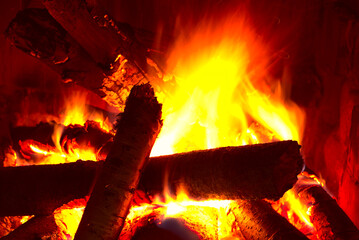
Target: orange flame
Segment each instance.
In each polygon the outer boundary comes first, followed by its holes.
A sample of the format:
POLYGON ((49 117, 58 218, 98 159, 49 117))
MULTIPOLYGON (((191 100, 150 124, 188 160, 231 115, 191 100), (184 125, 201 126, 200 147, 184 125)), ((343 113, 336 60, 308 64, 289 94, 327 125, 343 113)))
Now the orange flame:
POLYGON ((112 129, 112 125, 108 119, 104 115, 97 111, 90 111, 89 107, 86 105, 87 101, 87 94, 84 92, 77 92, 70 97, 66 99, 65 107, 65 111, 63 115, 62 121, 61 123, 66 126, 73 125, 77 124, 83 126, 87 120, 92 120, 99 123, 102 129, 109 133, 112 129))
POLYGON ((285 98, 279 83, 269 84, 267 71, 268 59, 267 52, 259 38, 247 23, 245 19, 230 18, 223 21, 207 22, 191 32, 191 39, 183 37, 179 39, 168 61, 169 69, 173 74, 157 94, 163 103, 164 125, 152 151, 152 156, 201 149, 262 142, 254 132, 249 129, 253 123, 258 123, 274 134, 276 139, 283 140, 290 139, 299 141, 304 120, 304 114, 297 106, 285 98), (254 69, 253 64, 257 64, 254 69))
MULTIPOLYGON (((245 19, 234 17, 221 21, 216 18, 216 22, 207 21, 192 32, 190 40, 183 35, 178 41, 168 60, 169 69, 173 74, 157 94, 163 103, 164 125, 151 153, 152 156, 193 150, 227 146, 251 144, 290 139, 300 141, 304 122, 304 114, 302 110, 286 98, 280 83, 269 77, 267 70, 269 58, 265 47, 245 19)), ((211 208, 215 218, 219 220, 216 230, 223 229, 222 235, 208 231, 208 236, 220 238, 231 238, 231 223, 221 218, 219 210, 228 207, 230 201, 221 201, 215 200, 200 202, 190 201, 184 191, 180 191, 175 198, 166 196, 164 217, 173 216, 183 218, 190 216, 200 209, 211 208)), ((191 220, 197 225, 202 225, 206 220, 208 212, 203 211, 201 215, 195 215, 191 220)), ((294 205, 296 199, 289 193, 284 197, 286 201, 290 201, 293 208, 298 209, 301 204, 294 205)))
MULTIPOLYGON (((246 19, 237 17, 230 17, 225 20, 207 21, 191 31, 191 39, 184 35, 179 38, 168 60, 169 71, 174 76, 167 76, 163 86, 158 86, 157 96, 163 104, 163 113, 164 125, 151 153, 152 156, 202 149, 226 146, 234 146, 278 140, 290 139, 300 141, 304 120, 304 114, 295 104, 284 98, 283 88, 271 78, 267 72, 269 56, 267 50, 246 19)), ((148 205, 132 208, 126 220, 130 224, 151 209, 161 208, 163 217, 179 217, 186 220, 189 225, 197 226, 196 231, 201 231, 212 239, 234 239, 230 222, 226 220, 226 211, 230 201, 211 200, 201 202, 191 201, 183 190, 174 198, 167 197, 164 203, 156 199, 155 205, 148 205), (215 227, 213 231, 209 230, 207 223, 215 227)), ((71 118, 65 118, 64 124, 75 123, 83 124, 91 116, 84 116, 83 109, 78 109, 71 106, 72 111, 65 114, 71 118)), ((31 151, 45 155, 53 155, 51 151, 37 148, 33 146, 31 151)), ((66 230, 66 234, 73 237, 77 224, 73 223, 76 227, 70 230, 66 230)), ((53 137, 57 143, 60 136, 57 132, 53 137)), ((85 102, 78 99, 70 103, 85 102)), ((58 143, 57 150, 62 155, 58 143)), ((75 211, 80 214, 81 209, 75 211)))

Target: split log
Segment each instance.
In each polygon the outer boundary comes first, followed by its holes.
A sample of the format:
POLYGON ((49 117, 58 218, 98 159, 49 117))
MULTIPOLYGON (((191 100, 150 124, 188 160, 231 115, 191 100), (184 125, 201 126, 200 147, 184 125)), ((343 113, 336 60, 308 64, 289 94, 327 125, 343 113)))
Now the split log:
MULTIPOLYGON (((153 196, 157 194, 162 194, 167 183, 174 192, 182 186, 186 188, 191 197, 202 199, 210 198, 233 199, 241 198, 246 199, 279 199, 296 181, 296 177, 302 168, 303 162, 299 152, 299 147, 297 143, 292 141, 279 142, 237 147, 229 147, 184 153, 150 158, 150 162, 144 171, 139 184, 139 188, 153 196)), ((49 214, 58 207, 74 199, 88 195, 97 170, 103 162, 79 161, 75 163, 0 168, 0 192, 5 193, 0 195, 0 216, 49 214)))
POLYGON ((276 240, 289 239, 294 240, 299 239, 303 240, 308 238, 302 233, 288 222, 285 218, 280 215, 275 211, 273 209, 270 204, 262 200, 238 200, 240 201, 233 202, 228 214, 233 214, 235 219, 232 228, 237 232, 239 236, 243 236, 246 240, 259 239, 265 239, 276 240))
POLYGON ((351 239, 359 239, 359 231, 353 223, 345 213, 339 206, 334 198, 333 198, 319 185, 313 185, 311 186, 296 186, 295 189, 299 197, 300 201, 304 204, 309 205, 310 220, 312 223, 320 239, 328 240, 333 239, 340 239, 344 240, 351 239))
POLYGON ((96 182, 86 207, 74 239, 118 239, 130 208, 132 199, 144 168, 147 164, 152 147, 162 126, 161 113, 161 106, 154 95, 154 91, 149 83, 133 87, 127 100, 125 109, 119 119, 113 145, 105 161, 100 175, 96 182))
POLYGON ((53 239, 60 239, 58 232, 58 227, 55 220, 54 215, 49 215, 47 216, 36 216, 32 218, 28 221, 17 228, 9 234, 0 239, 5 240, 19 240, 23 239, 24 240, 53 239))
POLYGON ((16 16, 9 25, 5 33, 10 42, 23 51, 39 59, 59 74, 66 82, 70 80, 102 96, 105 96, 100 90, 105 75, 102 69, 98 67, 88 54, 66 31, 45 9, 25 9, 18 12, 16 16))

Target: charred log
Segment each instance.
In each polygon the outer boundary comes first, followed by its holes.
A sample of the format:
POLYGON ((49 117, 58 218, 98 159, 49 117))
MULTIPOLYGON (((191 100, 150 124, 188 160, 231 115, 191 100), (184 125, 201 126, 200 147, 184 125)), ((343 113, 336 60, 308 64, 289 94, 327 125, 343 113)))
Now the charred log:
POLYGON ((278 239, 299 239, 309 239, 297 229, 293 226, 283 217, 273 210, 270 204, 262 200, 248 200, 246 201, 238 201, 234 202, 228 214, 233 214, 235 218, 233 225, 233 229, 237 229, 236 230, 239 236, 243 236, 246 240, 257 239, 269 239, 273 240, 278 239))
MULTIPOLYGON (((184 153, 150 158, 150 162, 143 172, 139 185, 139 189, 152 195, 163 193, 165 182, 169 184, 170 188, 175 191, 182 186, 186 188, 190 196, 199 199, 215 198, 230 199, 242 198, 247 199, 279 199, 296 181, 296 177, 302 168, 303 162, 299 152, 299 145, 292 141, 285 141, 272 143, 238 147, 230 147, 184 153)), ((96 175, 97 169, 102 166, 102 162, 79 162, 65 164, 0 168, 0 192, 7 193, 0 195, 0 216, 19 215, 49 214, 55 209, 70 200, 83 197, 89 194, 90 189, 96 175)))
POLYGON ((104 76, 103 70, 99 67, 95 63, 84 49, 66 31, 45 9, 24 9, 18 13, 9 25, 5 33, 10 42, 23 51, 39 59, 55 71, 61 75, 66 82, 70 80, 88 89, 93 91, 102 96, 105 95, 100 91, 104 76))
POLYGON ((326 239, 324 240, 335 239, 359 239, 359 231, 353 223, 345 213, 339 206, 334 198, 333 198, 319 185, 312 185, 314 186, 296 187, 297 193, 302 203, 309 205, 310 213, 310 219, 313 224, 320 239, 326 239))
POLYGON ((105 161, 100 175, 96 182, 86 207, 78 229, 74 239, 118 239, 122 229, 130 207, 133 196, 144 168, 148 161, 152 147, 162 126, 161 113, 161 106, 154 95, 154 92, 150 84, 134 86, 126 102, 124 113, 122 113, 118 122, 114 143, 105 161))

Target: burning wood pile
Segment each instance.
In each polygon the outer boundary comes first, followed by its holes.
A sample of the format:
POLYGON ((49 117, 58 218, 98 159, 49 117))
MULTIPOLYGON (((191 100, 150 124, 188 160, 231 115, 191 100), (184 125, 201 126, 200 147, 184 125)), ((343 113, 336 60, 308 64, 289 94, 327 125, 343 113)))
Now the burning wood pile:
MULTIPOLYGON (((182 136, 184 131, 178 122, 173 129, 166 126, 166 119, 184 121, 182 116, 170 115, 166 103, 160 104, 155 95, 166 95, 173 92, 174 80, 164 73, 163 56, 158 51, 150 50, 154 37, 148 33, 133 29, 126 24, 116 23, 96 6, 80 1, 47 0, 43 2, 46 9, 26 9, 18 13, 7 29, 7 37, 17 47, 41 60, 61 75, 66 83, 73 82, 98 94, 121 111, 113 130, 96 121, 87 121, 83 126, 63 123, 40 123, 35 126, 15 126, 10 129, 13 144, 6 149, 6 156, 0 169, 0 211, 3 239, 309 239, 359 239, 359 231, 323 187, 314 175, 303 171, 304 163, 300 152, 299 133, 288 130, 291 124, 273 114, 282 107, 266 105, 274 119, 263 118, 263 122, 251 115, 253 124, 238 124, 247 132, 241 134, 226 121, 224 132, 235 133, 234 142, 223 141, 222 146, 209 141, 204 151, 188 142, 180 150, 165 152, 170 143, 175 150, 178 143, 171 136, 182 136), (265 122, 279 122, 279 128, 267 126, 265 122), (92 154, 87 155, 77 150, 89 150, 92 154)), ((251 97, 259 95, 248 81, 244 81, 245 89, 239 89, 234 83, 233 88, 243 95, 239 100, 248 103, 247 108, 253 110, 255 105, 267 104, 267 98, 261 98, 252 104, 251 97)), ((204 133, 192 129, 186 137, 204 133)), ((229 71, 230 63, 225 61, 224 71, 229 71)), ((212 83, 208 80, 204 85, 202 92, 212 83)), ((234 106, 237 115, 246 115, 234 106)), ((210 99, 221 93, 209 94, 210 99)), ((243 78, 253 78, 253 73, 243 78)), ((206 135, 211 135, 211 131, 204 131, 206 135)), ((266 112, 259 107, 257 112, 266 112)), ((243 73, 235 72, 235 77, 243 73)), ((170 102, 171 108, 176 105, 170 102)))

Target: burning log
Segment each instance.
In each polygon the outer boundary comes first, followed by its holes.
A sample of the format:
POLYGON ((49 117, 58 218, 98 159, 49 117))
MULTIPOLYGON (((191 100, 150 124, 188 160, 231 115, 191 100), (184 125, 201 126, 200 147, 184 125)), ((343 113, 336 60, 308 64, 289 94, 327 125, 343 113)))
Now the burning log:
POLYGON ((303 204, 310 205, 309 210, 310 219, 313 224, 320 239, 359 239, 359 231, 350 219, 338 205, 335 199, 334 199, 319 185, 313 185, 311 186, 296 186, 295 188, 300 199, 303 204))
POLYGON ((142 172, 149 159, 149 155, 156 138, 162 126, 161 115, 161 106, 154 95, 154 92, 150 84, 147 84, 133 87, 127 100, 125 109, 118 122, 116 134, 114 138, 114 143, 104 163, 103 168, 91 194, 76 234, 74 239, 118 239, 130 207, 134 192, 136 189, 142 172))
MULTIPOLYGON (((279 142, 237 147, 229 147, 170 155, 166 156, 152 157, 141 178, 138 188, 153 196, 157 194, 162 194, 166 184, 174 191, 184 186, 191 197, 199 199, 215 198, 230 199, 242 198, 247 199, 279 199, 296 181, 296 176, 301 170, 303 162, 299 152, 299 145, 293 141, 279 142)), ((99 162, 79 162, 65 164, 0 168, 0 192, 7 193, 0 195, 0 216, 19 215, 49 214, 56 208, 74 199, 86 196, 89 192, 97 170, 103 164, 99 162)))
POLYGON ((230 209, 229 214, 234 214, 235 220, 233 224, 233 228, 237 230, 238 234, 248 240, 253 239, 299 239, 308 239, 307 237, 293 226, 283 217, 273 210, 270 204, 262 200, 249 200, 245 201, 235 201, 230 209))
POLYGON ((58 227, 55 220, 54 214, 46 216, 36 216, 32 218, 28 221, 17 228, 9 234, 1 238, 3 240, 14 240, 25 239, 29 240, 42 239, 60 239, 58 235, 58 227))
POLYGON ((72 80, 78 84, 103 96, 104 94, 99 91, 102 86, 104 75, 103 70, 99 67, 95 63, 88 54, 62 27, 45 9, 24 9, 18 13, 9 25, 5 34, 12 44, 26 53, 39 59, 55 71, 60 74, 65 81, 72 80))
POLYGON ((56 165, 41 165, 18 167, 6 167, 0 168, 0 188, 3 194, 0 195, 0 216, 6 216, 42 215, 49 215, 57 208, 74 199, 81 198, 89 194, 90 189, 96 175, 99 163, 91 161, 87 162, 77 161, 79 162, 56 165))
POLYGON ((151 159, 151 162, 144 173, 139 186, 151 195, 160 194, 163 192, 163 186, 164 182, 168 182, 168 186, 171 191, 176 192, 184 187, 190 197, 199 200, 215 198, 218 199, 259 199, 266 198, 276 200, 280 198, 297 180, 296 176, 300 173, 303 163, 299 150, 300 147, 296 141, 284 141, 278 142, 237 147, 229 147, 176 154, 171 156, 162 156, 151 159))

